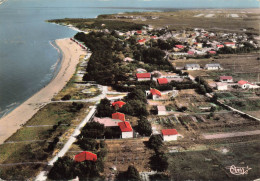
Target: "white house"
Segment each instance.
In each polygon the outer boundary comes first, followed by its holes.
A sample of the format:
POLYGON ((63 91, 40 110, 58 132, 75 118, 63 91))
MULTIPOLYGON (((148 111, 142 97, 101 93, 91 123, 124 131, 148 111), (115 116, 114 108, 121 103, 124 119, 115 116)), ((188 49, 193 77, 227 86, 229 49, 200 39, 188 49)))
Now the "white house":
POLYGON ((220 65, 221 64, 215 63, 217 64, 206 64, 204 68, 207 70, 218 70, 222 69, 220 65))
POLYGON ((120 127, 121 133, 122 138, 133 138, 133 130, 129 122, 125 121, 126 122, 119 122, 118 125, 120 127))
POLYGON ((163 129, 162 131, 161 129, 163 140, 164 141, 173 141, 177 140, 177 139, 179 135, 176 129, 163 129))
POLYGON ((166 107, 164 106, 158 106, 157 105, 158 115, 167 115, 166 107))
POLYGON ((233 77, 231 76, 220 76, 219 79, 220 82, 226 82, 230 83, 233 82, 233 77))
POLYGON ((217 90, 227 90, 228 88, 228 87, 227 83, 217 82, 216 85, 217 90))
POLYGON ((239 82, 238 80, 238 86, 239 86, 243 89, 253 89, 260 88, 260 86, 256 85, 244 80, 240 80, 239 82))
POLYGON ((186 70, 200 70, 200 65, 198 64, 186 64, 185 67, 186 70))

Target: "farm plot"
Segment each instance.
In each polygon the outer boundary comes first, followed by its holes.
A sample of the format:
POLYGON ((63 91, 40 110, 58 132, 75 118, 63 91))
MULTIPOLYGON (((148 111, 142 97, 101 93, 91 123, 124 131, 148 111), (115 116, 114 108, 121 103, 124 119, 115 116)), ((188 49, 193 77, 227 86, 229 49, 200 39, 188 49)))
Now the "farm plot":
POLYGON ((242 131, 247 131, 260 129, 260 122, 246 118, 245 118, 238 114, 230 112, 222 113, 224 112, 214 112, 216 113, 205 114, 201 114, 184 116, 180 116, 179 119, 182 125, 189 131, 194 131, 198 133, 198 134, 205 133, 223 132, 242 131))

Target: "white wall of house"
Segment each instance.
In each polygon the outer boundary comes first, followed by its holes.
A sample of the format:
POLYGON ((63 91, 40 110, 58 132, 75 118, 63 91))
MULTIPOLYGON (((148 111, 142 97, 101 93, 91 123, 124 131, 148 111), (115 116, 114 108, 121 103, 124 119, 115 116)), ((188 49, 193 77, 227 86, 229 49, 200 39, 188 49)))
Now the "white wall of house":
POLYGON ((227 90, 228 88, 228 86, 226 85, 217 85, 217 90, 227 90))
POLYGON ((167 115, 167 112, 165 111, 159 111, 158 109, 158 115, 167 115))
POLYGON ((207 70, 218 70, 220 68, 218 67, 206 67, 207 70))
POLYGON ((178 135, 163 135, 163 141, 173 141, 177 140, 178 135))
POLYGON ((139 78, 136 80, 141 81, 150 81, 152 79, 150 78, 139 78))
POLYGON ((224 80, 220 80, 220 82, 227 82, 232 83, 233 81, 233 79, 222 79, 224 80))
POLYGON ((160 98, 160 96, 156 95, 151 96, 153 97, 153 100, 159 100, 160 98))
POLYGON ((131 132, 122 132, 122 138, 133 138, 133 131, 131 132))

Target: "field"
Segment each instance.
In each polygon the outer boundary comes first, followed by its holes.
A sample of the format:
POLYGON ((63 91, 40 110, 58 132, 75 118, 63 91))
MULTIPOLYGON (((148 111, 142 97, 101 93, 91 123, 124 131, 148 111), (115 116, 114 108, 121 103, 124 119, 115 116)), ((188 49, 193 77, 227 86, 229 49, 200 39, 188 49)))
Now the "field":
POLYGON ((204 150, 200 151, 189 151, 173 153, 168 154, 169 167, 168 171, 172 179, 177 180, 244 180, 252 180, 260 177, 259 171, 260 167, 259 165, 260 157, 259 151, 260 147, 260 143, 259 138, 255 140, 233 144, 228 144, 208 145, 209 149, 204 150), (247 167, 251 168, 246 175, 238 175, 240 176, 232 175, 228 169, 231 165, 235 165, 237 167, 247 167))
POLYGON ((224 75, 228 75, 233 76, 234 81, 245 80, 253 82, 259 82, 260 80, 260 60, 256 60, 259 56, 259 54, 257 53, 249 53, 251 54, 227 55, 221 55, 216 59, 197 59, 179 60, 173 61, 173 65, 179 67, 183 67, 187 64, 196 63, 203 67, 206 65, 204 64, 213 63, 218 63, 222 66, 224 70, 214 71, 201 70, 193 71, 188 71, 191 75, 195 77, 197 76, 201 76, 207 79, 211 79, 216 80, 221 76, 224 75))
MULTIPOLYGON (((209 10, 183 10, 172 12, 154 12, 134 13, 120 14, 120 16, 124 16, 124 15, 128 16, 132 15, 137 16, 147 17, 151 16, 158 17, 158 19, 152 19, 150 18, 133 20, 131 19, 118 19, 120 20, 152 25, 156 27, 160 27, 167 26, 172 29, 181 30, 188 28, 204 28, 210 30, 226 32, 241 32, 242 28, 246 29, 250 32, 259 34, 259 15, 260 13, 258 9, 252 9, 242 10, 244 9, 233 10, 229 9, 225 10, 215 10, 211 9, 209 10)), ((113 18, 113 16, 108 16, 108 19, 113 18)))
POLYGON ((0 177, 4 179, 9 179, 14 180, 25 179, 33 177, 43 166, 47 164, 48 158, 52 157, 53 153, 57 152, 61 148, 63 144, 72 133, 75 128, 86 115, 89 109, 90 104, 83 104, 83 107, 79 110, 75 110, 76 106, 71 103, 53 103, 45 106, 39 111, 20 129, 7 140, 4 144, 0 145, 0 177), (54 141, 58 138, 58 142, 54 141))

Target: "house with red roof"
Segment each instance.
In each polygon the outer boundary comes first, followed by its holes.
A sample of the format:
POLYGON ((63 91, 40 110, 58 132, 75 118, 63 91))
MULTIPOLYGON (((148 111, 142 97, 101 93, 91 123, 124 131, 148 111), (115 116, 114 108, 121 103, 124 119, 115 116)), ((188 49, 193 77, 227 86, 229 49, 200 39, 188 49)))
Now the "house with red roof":
POLYGON ((220 82, 233 82, 233 77, 231 76, 220 76, 219 79, 220 82))
POLYGON ((163 129, 162 131, 161 129, 163 140, 164 141, 173 141, 177 140, 177 139, 179 135, 179 134, 176 129, 163 129))
POLYGON ((117 102, 113 102, 112 105, 115 109, 119 109, 120 108, 127 103, 123 102, 124 101, 115 101, 117 102))
POLYGON ((183 49, 185 47, 182 45, 175 45, 175 47, 179 49, 183 49))
POLYGON ((117 112, 112 114, 112 119, 115 119, 120 120, 124 122, 125 120, 125 114, 117 112))
POLYGON ((239 82, 238 80, 238 86, 239 86, 243 89, 251 89, 260 88, 260 86, 256 85, 244 80, 240 80, 239 82))
POLYGON ((146 41, 146 39, 141 39, 139 41, 138 39, 138 43, 141 45, 144 45, 146 41))
POLYGON ((136 73, 137 82, 138 81, 150 81, 151 79, 151 73, 136 73))
POLYGON ((82 152, 76 155, 75 156, 74 160, 77 162, 90 161, 96 162, 97 160, 97 155, 93 153, 85 151, 82 152))
POLYGON ((224 42, 224 45, 227 47, 236 48, 236 43, 234 42, 224 42))
POLYGON ((217 46, 217 50, 221 49, 219 48, 224 48, 224 45, 220 45, 222 44, 218 45, 215 46, 217 46))
POLYGON ((140 35, 142 34, 142 30, 137 30, 136 33, 140 35))
POLYGON ((158 77, 157 82, 159 85, 163 85, 168 84, 168 79, 166 78, 159 78, 158 77))
POLYGON ((208 51, 208 53, 212 55, 216 54, 216 51, 208 51))
POLYGON ((159 100, 160 99, 162 95, 160 91, 156 89, 152 88, 152 89, 149 90, 151 91, 146 91, 146 96, 150 96, 151 95, 153 100, 159 100))
POLYGON ((133 130, 130 123, 126 121, 124 122, 122 122, 118 123, 119 128, 120 126, 121 134, 122 138, 133 138, 133 130))

